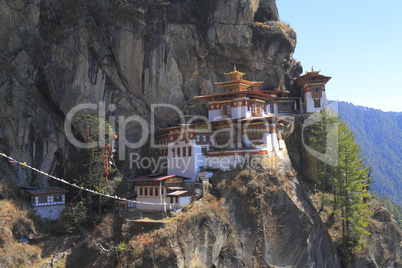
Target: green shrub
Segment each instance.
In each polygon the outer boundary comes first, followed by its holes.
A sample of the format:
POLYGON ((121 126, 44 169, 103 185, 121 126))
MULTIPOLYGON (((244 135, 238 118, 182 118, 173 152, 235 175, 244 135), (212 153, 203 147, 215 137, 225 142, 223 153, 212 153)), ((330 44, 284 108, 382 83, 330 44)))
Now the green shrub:
POLYGON ((69 207, 66 207, 62 212, 60 217, 57 222, 55 229, 57 232, 62 233, 73 233, 79 225, 85 222, 87 218, 87 208, 80 202, 77 206, 73 208, 69 207))

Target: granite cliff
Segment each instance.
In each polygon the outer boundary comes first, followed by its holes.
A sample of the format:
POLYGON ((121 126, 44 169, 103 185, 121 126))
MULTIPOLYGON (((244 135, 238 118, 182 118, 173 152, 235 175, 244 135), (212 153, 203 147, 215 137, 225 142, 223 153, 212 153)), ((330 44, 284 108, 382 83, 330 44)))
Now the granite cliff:
MULTIPOLYGON (((214 85, 213 81, 224 81, 224 73, 232 70, 234 65, 246 73, 249 79, 263 81, 266 88, 283 88, 283 84, 291 87, 292 79, 301 72, 301 66, 291 58, 296 42, 296 34, 287 24, 280 23, 275 1, 249 0, 211 1, 140 1, 67 1, 39 1, 7 0, 0 3, 1 20, 0 27, 0 104, 3 108, 0 117, 0 150, 49 172, 63 176, 76 165, 73 160, 80 152, 67 141, 64 132, 64 120, 67 113, 78 104, 105 102, 106 106, 113 103, 117 108, 107 115, 124 116, 138 115, 149 122, 152 104, 174 104, 185 112, 198 112, 193 102, 193 96, 205 94, 220 90, 214 85)), ((47 184, 46 178, 40 178, 25 170, 12 169, 2 162, 0 167, 19 183, 27 183, 28 178, 40 184, 47 184)), ((138 138, 138 127, 129 123, 124 133, 130 142, 138 138)), ((166 110, 156 110, 157 123, 162 124, 172 115, 166 115, 166 110)))

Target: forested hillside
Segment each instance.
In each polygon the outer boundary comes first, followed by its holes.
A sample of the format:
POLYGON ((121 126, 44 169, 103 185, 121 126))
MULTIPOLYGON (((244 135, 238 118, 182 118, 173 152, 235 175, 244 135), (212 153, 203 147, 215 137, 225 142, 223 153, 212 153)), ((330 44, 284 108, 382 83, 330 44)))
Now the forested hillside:
POLYGON ((339 114, 343 120, 347 123, 356 135, 356 139, 361 146, 368 163, 372 166, 372 177, 375 183, 372 186, 380 196, 386 195, 393 201, 402 206, 402 193, 401 195, 402 185, 402 113, 392 112, 384 112, 380 110, 358 106, 344 102, 339 102, 339 114))

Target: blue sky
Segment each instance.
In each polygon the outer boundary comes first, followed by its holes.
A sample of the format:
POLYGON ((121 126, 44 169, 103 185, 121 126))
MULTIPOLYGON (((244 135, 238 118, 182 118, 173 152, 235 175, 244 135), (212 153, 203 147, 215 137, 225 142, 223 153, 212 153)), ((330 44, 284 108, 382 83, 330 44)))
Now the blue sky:
POLYGON ((402 111, 402 14, 402 0, 386 0, 380 1, 364 0, 276 0, 281 21, 290 25, 297 32, 297 43, 294 58, 302 63, 304 71, 310 70, 313 65, 315 70, 321 70, 321 74, 333 77, 326 86, 328 99, 350 102, 354 104, 389 111, 402 111))

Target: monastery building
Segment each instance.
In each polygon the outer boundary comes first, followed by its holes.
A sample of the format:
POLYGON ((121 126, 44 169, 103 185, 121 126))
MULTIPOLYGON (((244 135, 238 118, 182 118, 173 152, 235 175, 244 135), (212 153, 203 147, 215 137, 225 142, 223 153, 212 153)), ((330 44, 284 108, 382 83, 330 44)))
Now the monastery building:
MULTIPOLYGON (((268 90, 260 89, 262 82, 250 81, 243 79, 244 73, 235 70, 226 74, 230 81, 215 83, 225 89, 224 93, 194 97, 199 101, 206 102, 208 109, 208 120, 200 122, 196 121, 177 125, 157 131, 154 136, 159 147, 159 157, 163 160, 158 173, 143 177, 128 179, 135 184, 138 201, 162 200, 162 196, 167 203, 177 208, 189 203, 193 192, 187 188, 183 187, 183 183, 190 184, 206 182, 212 175, 214 170, 227 171, 246 161, 249 156, 272 157, 284 158, 287 154, 285 143, 282 137, 282 131, 289 123, 283 115, 295 113, 310 113, 320 111, 327 103, 325 84, 332 78, 324 76, 313 70, 295 79, 293 92, 278 90, 268 90)), ((145 206, 143 210, 152 210, 152 208, 145 206)))

